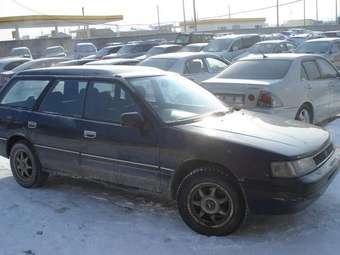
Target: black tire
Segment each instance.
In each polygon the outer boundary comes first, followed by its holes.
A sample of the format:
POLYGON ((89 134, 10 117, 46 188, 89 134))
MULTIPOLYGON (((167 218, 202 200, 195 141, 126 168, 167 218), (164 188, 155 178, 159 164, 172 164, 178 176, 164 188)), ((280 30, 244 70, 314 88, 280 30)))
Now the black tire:
POLYGON ((48 173, 42 171, 41 165, 39 160, 35 153, 30 144, 24 141, 20 141, 13 145, 10 152, 10 164, 13 176, 18 184, 25 188, 34 188, 42 186, 47 180, 49 175, 48 173))
POLYGON ((295 117, 295 120, 297 120, 305 122, 311 124, 313 124, 313 115, 311 107, 305 104, 301 106, 298 111, 295 117), (303 113, 305 112, 307 115, 308 113, 308 120, 305 120, 301 118, 301 115, 305 115, 303 113))
POLYGON ((241 191, 237 184, 232 179, 223 169, 212 166, 206 166, 194 170, 184 178, 179 187, 177 193, 177 203, 179 212, 183 220, 190 228, 198 233, 209 236, 223 236, 231 233, 238 229, 245 219, 247 210, 245 201, 241 191), (215 190, 213 196, 211 196, 213 190, 215 190), (225 200, 229 201, 222 203, 225 200), (204 193, 202 197, 202 192, 204 193))

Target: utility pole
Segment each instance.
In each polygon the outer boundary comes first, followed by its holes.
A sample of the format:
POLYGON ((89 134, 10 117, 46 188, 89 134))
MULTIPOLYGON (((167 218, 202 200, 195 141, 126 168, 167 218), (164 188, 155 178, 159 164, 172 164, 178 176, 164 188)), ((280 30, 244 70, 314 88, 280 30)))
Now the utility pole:
POLYGON ((279 0, 275 1, 278 3, 276 3, 277 15, 277 28, 279 28, 279 0))
POLYGON ((183 17, 184 31, 185 33, 187 30, 186 18, 185 7, 185 0, 182 0, 183 12, 183 17))
POLYGON ((303 0, 303 20, 304 28, 306 26, 306 22, 305 9, 305 0, 303 0))
POLYGON ((231 18, 231 7, 229 3, 228 5, 228 16, 230 20, 231 18))
POLYGON ((158 26, 158 30, 161 30, 160 23, 160 16, 159 9, 159 5, 157 5, 157 14, 158 26))
POLYGON ((197 31, 197 23, 196 8, 196 0, 193 0, 193 5, 194 19, 194 29, 196 33, 197 31))
POLYGON ((338 24, 338 19, 337 6, 338 8, 337 4, 337 0, 335 0, 335 23, 338 24))
POLYGON ((316 0, 316 21, 318 21, 318 0, 316 0))

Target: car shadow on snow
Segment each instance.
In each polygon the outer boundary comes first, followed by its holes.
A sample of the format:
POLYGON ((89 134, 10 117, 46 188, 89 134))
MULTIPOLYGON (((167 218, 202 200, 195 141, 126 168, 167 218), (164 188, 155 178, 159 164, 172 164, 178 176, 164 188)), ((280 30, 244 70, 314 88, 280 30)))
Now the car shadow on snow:
MULTIPOLYGON (((110 212, 110 206, 117 207, 122 210, 125 215, 131 214, 131 222, 135 213, 142 213, 144 216, 151 217, 155 214, 158 220, 158 225, 162 225, 162 221, 171 221, 171 225, 177 225, 169 231, 174 230, 188 237, 196 234, 184 225, 179 216, 174 202, 165 201, 156 196, 138 191, 124 190, 120 188, 109 186, 80 179, 75 179, 57 176, 52 176, 43 188, 34 190, 26 190, 31 198, 42 192, 47 194, 42 196, 54 197, 57 193, 61 198, 62 203, 66 198, 65 205, 54 209, 55 213, 63 214, 71 207, 81 207, 85 204, 79 204, 79 200, 86 200, 91 199, 92 209, 100 208, 103 203, 110 203, 104 207, 110 212)), ((227 238, 234 240, 240 239, 243 241, 248 239, 251 240, 261 241, 283 237, 289 240, 299 235, 305 235, 306 231, 310 233, 314 231, 321 231, 331 228, 340 228, 340 199, 335 192, 328 192, 311 206, 305 210, 296 214, 272 216, 268 215, 262 216, 250 215, 247 220, 237 232, 227 238)), ((13 177, 0 178, 0 195, 3 187, 9 186, 12 193, 16 193, 21 194, 24 189, 20 187, 14 182, 13 177)), ((100 217, 100 213, 96 212, 96 215, 100 217)))

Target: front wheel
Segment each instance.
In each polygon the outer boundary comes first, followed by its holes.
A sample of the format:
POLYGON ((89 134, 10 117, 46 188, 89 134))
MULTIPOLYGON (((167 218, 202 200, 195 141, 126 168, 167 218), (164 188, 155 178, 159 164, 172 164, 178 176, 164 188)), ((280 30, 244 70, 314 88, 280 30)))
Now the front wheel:
POLYGON ((42 171, 40 162, 30 145, 23 141, 15 144, 12 148, 10 154, 10 164, 13 175, 17 183, 23 187, 28 188, 40 187, 46 182, 48 177, 48 173, 42 171))
POLYGON ((177 201, 179 212, 183 220, 190 228, 199 233, 210 236, 212 235, 219 236, 227 235, 237 230, 243 221, 246 215, 246 206, 241 192, 238 187, 222 169, 211 167, 203 167, 195 170, 185 177, 180 186, 177 193, 177 201))

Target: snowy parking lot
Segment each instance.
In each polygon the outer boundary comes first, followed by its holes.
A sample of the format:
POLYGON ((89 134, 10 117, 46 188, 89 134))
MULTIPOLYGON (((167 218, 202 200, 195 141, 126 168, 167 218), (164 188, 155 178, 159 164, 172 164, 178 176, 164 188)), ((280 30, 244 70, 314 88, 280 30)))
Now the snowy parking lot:
MULTIPOLYGON (((59 255, 116 254, 146 254, 150 255, 157 254, 262 254, 340 254, 340 174, 335 180, 324 195, 310 207, 304 211, 294 215, 272 216, 251 216, 241 230, 230 236, 224 237, 205 237, 192 232, 181 220, 174 205, 159 201, 158 199, 130 192, 125 192, 94 183, 81 180, 74 180, 61 177, 52 177, 46 186, 40 189, 27 190, 16 184, 11 174, 7 159, 0 158, 0 255, 15 255, 26 254, 44 255, 48 254, 59 255)), ((340 118, 325 126, 332 132, 336 144, 340 147, 340 118)))

